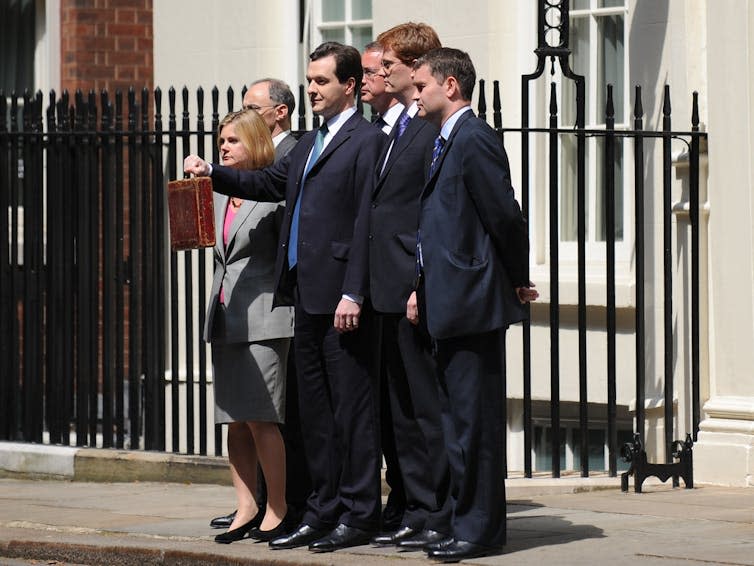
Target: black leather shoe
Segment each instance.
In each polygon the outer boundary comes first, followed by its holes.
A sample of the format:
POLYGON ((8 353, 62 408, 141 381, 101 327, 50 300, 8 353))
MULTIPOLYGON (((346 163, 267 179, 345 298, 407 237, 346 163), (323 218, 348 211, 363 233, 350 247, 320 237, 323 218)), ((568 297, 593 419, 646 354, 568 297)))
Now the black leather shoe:
POLYGON ((274 539, 269 542, 269 547, 274 550, 283 549, 290 549, 305 546, 321 538, 329 533, 329 530, 323 529, 316 529, 302 522, 297 529, 290 533, 274 539))
POLYGON ((373 535, 373 533, 343 524, 339 524, 334 530, 325 536, 309 544, 309 550, 315 552, 331 552, 340 549, 368 544, 373 535))
POLYGON ((469 542, 456 540, 443 549, 428 551, 428 558, 447 563, 493 555, 498 554, 502 552, 502 547, 492 547, 484 546, 469 542))
POLYGON ((439 540, 435 542, 426 544, 422 549, 428 552, 434 550, 438 550, 446 548, 456 540, 450 536, 439 540))
POLYGON ((223 544, 229 544, 236 541, 241 540, 254 528, 254 524, 257 518, 256 516, 245 524, 232 530, 216 535, 215 542, 223 544))
POLYGON ((421 531, 412 537, 405 538, 396 544, 398 550, 411 551, 423 550, 426 545, 432 543, 448 538, 448 535, 430 529, 426 529, 421 531))
POLYGON ((285 516, 277 526, 270 530, 262 530, 258 527, 252 528, 249 532, 249 538, 253 539, 260 542, 268 542, 281 537, 291 531, 295 524, 292 518, 292 514, 289 510, 285 516))
POLYGON ((227 515, 214 518, 210 521, 210 527, 219 529, 222 528, 229 528, 235 518, 237 511, 233 511, 233 512, 227 515))
POLYGON ((396 544, 402 540, 413 537, 421 532, 419 531, 420 530, 405 526, 391 533, 382 533, 372 538, 371 543, 376 546, 391 546, 396 544))

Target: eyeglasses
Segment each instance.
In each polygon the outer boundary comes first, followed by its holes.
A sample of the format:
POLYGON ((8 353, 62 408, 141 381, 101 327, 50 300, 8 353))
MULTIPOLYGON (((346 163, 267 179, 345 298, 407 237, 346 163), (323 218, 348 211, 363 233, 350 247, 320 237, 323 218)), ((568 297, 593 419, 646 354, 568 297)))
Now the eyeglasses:
POLYGON ((278 105, 272 104, 274 105, 264 105, 262 106, 254 104, 249 104, 251 105, 246 105, 245 104, 244 109, 249 110, 253 110, 258 112, 265 108, 273 108, 277 106, 278 105))

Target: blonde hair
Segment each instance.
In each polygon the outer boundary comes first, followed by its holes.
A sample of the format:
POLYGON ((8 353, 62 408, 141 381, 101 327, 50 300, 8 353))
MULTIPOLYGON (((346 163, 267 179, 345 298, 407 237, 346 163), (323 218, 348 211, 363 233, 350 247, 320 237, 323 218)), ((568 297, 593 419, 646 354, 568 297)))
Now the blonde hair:
POLYGON ((270 131, 266 123, 256 111, 245 109, 227 114, 218 125, 217 136, 217 145, 219 150, 221 133, 224 127, 229 124, 233 124, 236 135, 247 152, 248 158, 243 165, 249 169, 257 169, 265 167, 274 162, 275 150, 270 131))

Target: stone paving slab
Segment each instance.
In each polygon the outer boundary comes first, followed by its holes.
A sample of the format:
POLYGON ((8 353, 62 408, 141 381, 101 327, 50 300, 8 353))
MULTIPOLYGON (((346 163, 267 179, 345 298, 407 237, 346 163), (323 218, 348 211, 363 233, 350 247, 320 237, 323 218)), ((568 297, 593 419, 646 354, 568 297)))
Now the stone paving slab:
MULTIPOLYGON (((33 559, 91 566, 162 564, 313 565, 410 566, 431 564, 422 553, 399 553, 393 549, 362 547, 324 554, 313 554, 306 550, 272 551, 265 545, 246 540, 229 545, 217 545, 212 539, 218 531, 208 528, 208 518, 231 511, 234 501, 232 488, 221 485, 137 482, 125 483, 98 483, 67 481, 0 479, 0 563, 33 559)), ((474 564, 497 565, 656 565, 661 566, 754 565, 754 489, 702 486, 692 490, 674 489, 664 484, 645 484, 645 493, 620 493, 616 478, 601 480, 509 480, 508 485, 508 543, 502 555, 469 561, 474 564)))

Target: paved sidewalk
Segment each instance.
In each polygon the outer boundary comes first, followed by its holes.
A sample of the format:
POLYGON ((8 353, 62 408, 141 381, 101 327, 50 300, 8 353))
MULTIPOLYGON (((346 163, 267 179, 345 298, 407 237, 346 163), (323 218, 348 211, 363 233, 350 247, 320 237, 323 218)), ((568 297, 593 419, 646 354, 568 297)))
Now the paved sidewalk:
MULTIPOLYGON (((325 554, 314 554, 306 550, 272 551, 265 545, 246 540, 228 545, 214 544, 215 531, 208 527, 209 518, 229 512, 235 505, 225 459, 149 452, 66 447, 0 442, 0 566, 19 566, 43 563, 69 566, 222 565, 309 565, 410 566, 431 564, 422 553, 403 553, 366 546, 325 554)), ((649 478, 642 494, 620 492, 620 478, 541 477, 533 479, 515 478, 507 480, 508 542, 502 555, 469 561, 489 565, 656 565, 661 566, 754 565, 754 488, 726 488, 700 485, 694 490, 676 489, 649 478)))
MULTIPOLYGON (((63 480, 37 480, 0 478, 0 564, 32 564, 31 558, 51 564, 113 565, 178 564, 184 565, 217 564, 248 565, 277 564, 413 566, 431 564, 421 553, 405 553, 365 546, 327 554, 314 554, 304 550, 272 551, 265 545, 246 540, 229 545, 218 545, 211 540, 217 532, 208 527, 208 518, 229 512, 235 504, 231 487, 210 484, 141 482, 121 483, 99 483, 63 480)), ((469 562, 491 565, 551 564, 556 565, 583 564, 687 566, 704 565, 754 565, 754 489, 702 486, 692 490, 670 488, 669 484, 647 483, 643 494, 619 492, 619 478, 587 479, 514 479, 508 481, 508 543, 503 554, 469 562)))

